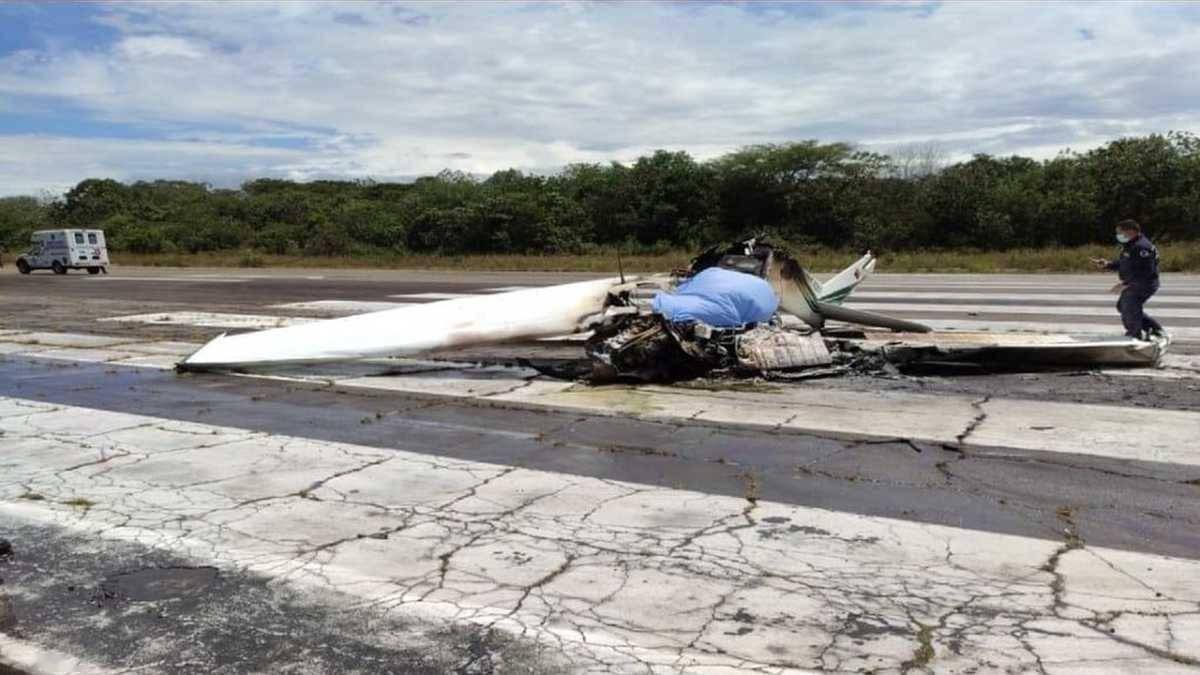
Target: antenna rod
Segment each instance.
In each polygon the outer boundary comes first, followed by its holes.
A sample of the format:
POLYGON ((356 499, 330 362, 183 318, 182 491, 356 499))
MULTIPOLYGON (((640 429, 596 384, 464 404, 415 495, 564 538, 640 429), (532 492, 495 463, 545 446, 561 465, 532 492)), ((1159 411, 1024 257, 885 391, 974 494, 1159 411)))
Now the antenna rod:
POLYGON ((622 284, 626 283, 625 276, 623 271, 623 267, 620 248, 618 246, 617 253, 616 251, 617 256, 618 268, 620 277, 620 281, 622 284))

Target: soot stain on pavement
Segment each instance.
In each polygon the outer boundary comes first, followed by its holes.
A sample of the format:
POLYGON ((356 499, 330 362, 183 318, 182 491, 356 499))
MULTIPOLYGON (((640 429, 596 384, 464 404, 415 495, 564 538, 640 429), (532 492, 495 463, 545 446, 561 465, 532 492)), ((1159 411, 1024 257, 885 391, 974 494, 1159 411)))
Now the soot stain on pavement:
POLYGON ((893 391, 932 394, 949 394, 1046 401, 1092 404, 1133 406, 1153 409, 1200 410, 1200 389, 1183 381, 1135 376, 1112 376, 1098 370, 1049 370, 1040 372, 1020 373, 1006 372, 945 375, 907 375, 895 377, 875 377, 864 375, 851 375, 822 381, 822 387, 835 389, 893 391))
POLYGON ((0 622, 0 629, 13 637, 73 655, 104 669, 173 673, 320 672, 511 674, 567 672, 555 648, 482 626, 444 624, 401 617, 331 592, 306 592, 239 571, 220 570, 137 544, 79 536, 59 529, 1 520, 0 525, 16 544, 16 554, 0 558, 0 609, 7 609, 7 626, 0 622))
POLYGON ((184 567, 150 567, 111 575, 100 583, 98 596, 101 601, 113 599, 140 602, 162 600, 203 592, 219 578, 218 570, 212 566, 184 567))

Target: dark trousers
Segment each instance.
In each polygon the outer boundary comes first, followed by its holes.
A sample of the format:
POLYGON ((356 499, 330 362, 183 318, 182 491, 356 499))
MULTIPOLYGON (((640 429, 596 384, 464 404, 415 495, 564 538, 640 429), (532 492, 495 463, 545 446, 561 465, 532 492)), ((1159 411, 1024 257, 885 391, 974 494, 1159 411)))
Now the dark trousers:
POLYGON ((1158 291, 1158 285, 1135 285, 1131 284, 1124 289, 1119 298, 1117 305, 1125 331, 1126 336, 1135 338, 1142 337, 1143 331, 1150 332, 1160 332, 1164 329, 1156 320, 1144 313, 1144 304, 1158 291))

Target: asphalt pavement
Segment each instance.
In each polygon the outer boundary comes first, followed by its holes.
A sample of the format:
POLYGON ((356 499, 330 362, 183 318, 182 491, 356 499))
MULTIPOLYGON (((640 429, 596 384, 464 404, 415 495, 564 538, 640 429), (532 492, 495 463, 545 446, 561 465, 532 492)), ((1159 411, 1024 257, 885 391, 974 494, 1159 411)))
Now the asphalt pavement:
MULTIPOLYGON (((890 378, 861 376, 799 384, 704 382, 670 386, 588 386, 554 380, 517 364, 517 358, 577 359, 580 346, 569 341, 500 347, 414 360, 287 371, 264 376, 176 375, 170 364, 218 332, 595 277, 590 275, 314 270, 114 269, 110 276, 16 276, 5 269, 0 284, 0 532, 14 547, 0 562, 0 664, 32 672, 240 672, 264 670, 307 672, 982 672, 1182 672, 1200 666, 1200 411, 1200 278, 1175 274, 1150 306, 1178 337, 1167 369, 890 378)), ((1119 333, 1106 275, 877 275, 855 295, 855 305, 934 323, 940 329, 1119 333)))

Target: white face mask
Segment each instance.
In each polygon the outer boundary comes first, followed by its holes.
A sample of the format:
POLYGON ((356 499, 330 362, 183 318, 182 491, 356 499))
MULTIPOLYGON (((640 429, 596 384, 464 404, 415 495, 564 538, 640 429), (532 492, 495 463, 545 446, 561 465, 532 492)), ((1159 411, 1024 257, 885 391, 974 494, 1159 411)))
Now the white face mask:
POLYGON ((1121 231, 1116 234, 1116 240, 1120 243, 1124 244, 1130 242, 1130 237, 1121 231))

